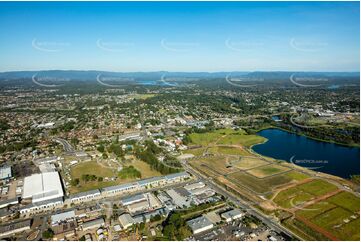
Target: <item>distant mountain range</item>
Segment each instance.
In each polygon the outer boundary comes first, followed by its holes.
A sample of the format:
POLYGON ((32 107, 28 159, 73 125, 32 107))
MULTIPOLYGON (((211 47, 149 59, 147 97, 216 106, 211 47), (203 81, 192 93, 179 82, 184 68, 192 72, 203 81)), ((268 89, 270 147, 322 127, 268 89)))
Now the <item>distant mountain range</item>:
POLYGON ((159 80, 161 77, 168 78, 223 78, 228 75, 235 77, 236 76, 243 76, 252 78, 275 79, 281 79, 288 78, 293 74, 305 76, 322 77, 360 77, 360 72, 301 72, 279 71, 267 71, 245 72, 240 72, 236 71, 232 72, 169 72, 165 71, 149 72, 112 72, 91 70, 87 71, 75 70, 44 70, 42 71, 22 71, 0 72, 0 80, 26 79, 31 78, 35 75, 38 77, 47 77, 74 80, 96 80, 97 76, 101 75, 103 77, 117 77, 150 80, 159 80))

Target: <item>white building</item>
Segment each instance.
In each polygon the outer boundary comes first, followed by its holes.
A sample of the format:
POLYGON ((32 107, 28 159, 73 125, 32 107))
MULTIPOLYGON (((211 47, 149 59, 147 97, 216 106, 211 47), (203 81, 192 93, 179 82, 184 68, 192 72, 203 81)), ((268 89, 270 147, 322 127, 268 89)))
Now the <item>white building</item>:
POLYGON ((3 166, 5 167, 1 167, 0 170, 0 180, 10 179, 12 176, 11 167, 9 166, 3 166))
POLYGON ((130 227, 134 224, 135 224, 135 222, 133 218, 128 214, 123 214, 118 218, 120 223, 124 230, 128 229, 130 227))
POLYGON ((70 201, 73 203, 81 202, 86 201, 94 200, 95 199, 100 198, 101 194, 100 190, 99 189, 96 189, 92 190, 75 194, 69 196, 70 201))
POLYGON ((233 220, 240 219, 244 214, 238 209, 232 209, 232 210, 222 213, 221 216, 223 218, 227 221, 225 222, 231 222, 233 220))
POLYGON ((44 202, 44 201, 57 199, 58 200, 62 200, 64 195, 62 186, 58 172, 45 172, 47 173, 34 174, 24 178, 24 187, 22 197, 24 199, 32 199, 32 203, 44 202))
POLYGON ((193 233, 194 234, 196 234, 212 229, 214 226, 211 222, 210 220, 203 216, 201 216, 194 219, 187 221, 188 226, 192 229, 193 233))
POLYGON ((66 222, 66 221, 75 219, 75 212, 76 211, 72 210, 70 211, 69 211, 57 214, 51 216, 51 221, 52 225, 55 225, 61 222, 66 222))

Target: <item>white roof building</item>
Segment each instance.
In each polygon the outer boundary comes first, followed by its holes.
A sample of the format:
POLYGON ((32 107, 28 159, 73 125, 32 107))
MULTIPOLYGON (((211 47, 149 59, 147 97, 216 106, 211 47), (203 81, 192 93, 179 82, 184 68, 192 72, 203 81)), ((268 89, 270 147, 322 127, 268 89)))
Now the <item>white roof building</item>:
POLYGON ((223 218, 227 221, 225 222, 232 222, 230 221, 235 220, 240 218, 244 215, 243 214, 239 209, 232 209, 232 210, 222 213, 221 216, 223 218))
POLYGON ((213 225, 210 220, 203 216, 201 216, 194 219, 187 221, 188 226, 192 229, 193 233, 193 234, 197 234, 208 230, 213 228, 213 225))
POLYGON ((68 220, 76 218, 75 217, 75 212, 76 211, 73 210, 69 211, 57 214, 51 216, 51 221, 53 225, 59 223, 59 222, 63 222, 68 220))
POLYGON ((62 186, 58 172, 45 172, 47 173, 34 174, 24 178, 24 186, 22 198, 27 199, 31 198, 33 203, 59 198, 63 198, 64 195, 62 186))
POLYGON ((124 230, 125 229, 126 229, 130 227, 134 224, 135 224, 135 222, 133 218, 128 214, 123 214, 118 218, 120 223, 124 230))

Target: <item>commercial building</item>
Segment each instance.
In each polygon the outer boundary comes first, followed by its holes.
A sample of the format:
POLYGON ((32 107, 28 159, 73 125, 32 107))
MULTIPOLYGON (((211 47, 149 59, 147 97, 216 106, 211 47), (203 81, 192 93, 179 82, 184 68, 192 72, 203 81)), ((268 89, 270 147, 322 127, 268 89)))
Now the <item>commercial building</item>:
POLYGON ((88 201, 99 198, 101 195, 101 193, 99 189, 96 189, 92 190, 75 194, 69 196, 70 201, 73 203, 79 202, 88 201))
POLYGON ((230 221, 235 220, 241 218, 244 214, 238 209, 232 209, 232 210, 222 213, 221 216, 223 218, 227 221, 225 222, 232 222, 230 221))
POLYGON ((24 187, 22 197, 24 199, 31 199, 33 204, 34 203, 42 202, 55 199, 60 201, 62 201, 64 195, 62 186, 58 172, 45 172, 47 173, 34 174, 24 178, 24 187))
POLYGON ((52 225, 59 224, 57 223, 65 222, 70 220, 74 220, 76 215, 74 210, 70 210, 72 211, 69 211, 57 214, 51 216, 51 221, 52 225))
POLYGON ((118 219, 123 229, 125 230, 132 226, 132 225, 136 223, 132 217, 131 217, 129 213, 128 215, 126 212, 126 214, 122 214, 118 219))
POLYGON ((188 226, 190 227, 193 232, 193 234, 197 234, 208 230, 213 228, 214 226, 206 217, 202 216, 201 216, 194 219, 187 221, 188 226))
POLYGON ((103 218, 99 218, 97 219, 91 220, 83 223, 82 225, 82 229, 85 230, 97 228, 101 227, 105 225, 105 222, 103 218))
POLYGON ((11 168, 10 166, 2 166, 4 167, 0 167, 0 180, 6 180, 11 178, 12 177, 12 173, 11 168))
POLYGON ((143 201, 145 201, 148 199, 143 195, 145 194, 139 194, 137 195, 131 196, 121 199, 120 201, 124 207, 125 206, 126 206, 136 203, 143 201))
POLYGON ((31 220, 26 220, 24 221, 18 222, 0 226, 0 238, 2 238, 6 236, 13 235, 17 233, 24 232, 22 231, 30 230, 31 226, 31 220))

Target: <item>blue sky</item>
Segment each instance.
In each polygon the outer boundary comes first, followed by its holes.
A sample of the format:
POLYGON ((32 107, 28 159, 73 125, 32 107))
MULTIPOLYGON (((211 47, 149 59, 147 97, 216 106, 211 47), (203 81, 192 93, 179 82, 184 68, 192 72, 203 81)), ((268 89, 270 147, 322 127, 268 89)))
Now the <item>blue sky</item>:
POLYGON ((360 23, 359 2, 159 2, 155 3, 147 2, 60 2, 47 3, 43 2, 30 3, 18 2, 12 3, 0 2, 0 9, 0 71, 60 69, 126 71, 257 71, 359 71, 360 48, 359 50, 360 23))

